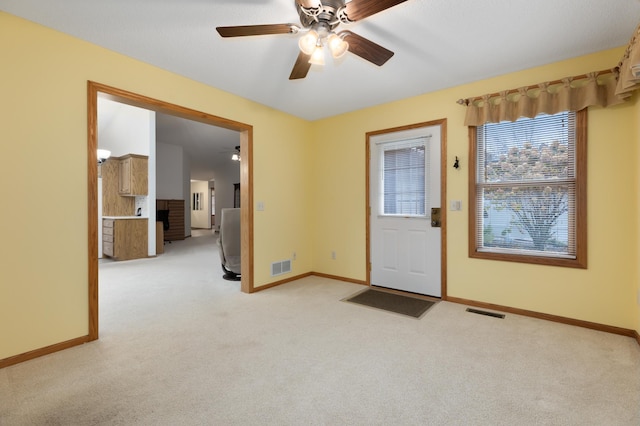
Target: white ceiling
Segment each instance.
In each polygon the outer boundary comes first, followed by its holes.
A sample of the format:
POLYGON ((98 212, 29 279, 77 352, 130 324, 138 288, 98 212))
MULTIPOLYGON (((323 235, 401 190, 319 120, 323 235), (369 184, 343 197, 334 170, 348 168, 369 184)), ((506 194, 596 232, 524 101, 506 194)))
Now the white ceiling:
POLYGON ((0 9, 187 77, 306 119, 313 120, 404 98, 627 44, 640 18, 640 1, 636 0, 411 0, 348 26, 350 30, 396 52, 383 67, 378 67, 352 54, 348 54, 337 62, 329 58, 323 68, 313 66, 304 80, 290 81, 288 77, 298 54, 297 35, 276 35, 222 39, 215 30, 216 26, 280 23, 300 23, 293 0, 0 0, 0 9))
POLYGON ((156 112, 156 142, 182 146, 184 151, 190 160, 190 177, 194 180, 208 181, 214 178, 214 170, 227 169, 223 165, 233 164, 239 168, 239 163, 230 159, 235 151, 235 147, 240 145, 240 136, 238 132, 198 122, 156 112))
MULTIPOLYGON (((178 74, 305 119, 314 120, 355 110, 627 44, 640 18, 640 0, 411 0, 348 26, 350 30, 395 52, 394 56, 380 68, 352 54, 335 61, 329 58, 325 67, 312 66, 306 78, 292 81, 288 78, 299 51, 297 45, 298 34, 230 38, 222 39, 214 29, 219 26, 284 23, 300 23, 293 0, 0 0, 0 10, 19 16, 178 74)), ((228 157, 239 139, 235 132, 159 114, 157 118, 157 141, 183 145, 192 160, 192 179, 209 180, 214 163, 228 157)))

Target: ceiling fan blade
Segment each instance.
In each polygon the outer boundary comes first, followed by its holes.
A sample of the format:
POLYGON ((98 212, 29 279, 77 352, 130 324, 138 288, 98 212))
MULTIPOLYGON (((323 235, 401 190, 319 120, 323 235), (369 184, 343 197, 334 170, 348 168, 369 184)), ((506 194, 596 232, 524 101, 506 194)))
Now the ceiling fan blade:
POLYGON ((289 78, 290 80, 299 79, 305 78, 311 66, 309 62, 311 55, 305 54, 304 52, 300 52, 295 63, 289 78))
POLYGON ((357 21, 397 5, 408 0, 353 0, 346 4, 346 14, 350 21, 357 21))
POLYGON ((286 34, 297 33, 300 28, 294 24, 286 23, 288 24, 275 24, 257 25, 235 26, 216 27, 216 29, 221 36, 226 37, 253 36, 259 35, 286 34))
POLYGON ((348 44, 348 50, 352 53, 376 65, 380 66, 387 62, 395 53, 369 40, 350 31, 344 31, 339 34, 348 44))

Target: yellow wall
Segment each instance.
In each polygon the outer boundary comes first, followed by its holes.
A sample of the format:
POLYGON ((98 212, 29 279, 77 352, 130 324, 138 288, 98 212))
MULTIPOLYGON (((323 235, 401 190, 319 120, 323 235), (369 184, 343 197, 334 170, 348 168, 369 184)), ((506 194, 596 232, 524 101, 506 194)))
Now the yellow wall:
POLYGON ((546 313, 630 329, 637 326, 635 295, 638 281, 637 259, 638 193, 638 142, 635 122, 638 113, 632 103, 607 109, 591 108, 589 112, 588 145, 588 270, 473 259, 468 258, 468 215, 467 210, 468 132, 463 123, 465 111, 455 100, 614 67, 624 50, 620 48, 460 86, 323 120, 313 123, 314 147, 314 270, 358 280, 366 280, 365 177, 365 132, 447 118, 447 205, 450 200, 463 200, 463 211, 448 212, 447 242, 448 248, 448 296, 468 299, 546 313), (460 157, 461 169, 455 170, 452 166, 455 156, 460 157), (337 251, 337 260, 330 260, 331 250, 337 251))
POLYGON ((88 331, 87 259, 88 253, 86 148, 87 144, 87 79, 254 126, 254 199, 265 201, 266 210, 255 214, 255 287, 276 280, 269 276, 271 262, 289 258, 293 249, 297 250, 297 259, 293 264, 293 273, 310 272, 312 263, 311 240, 307 225, 309 221, 309 174, 303 160, 308 157, 307 122, 40 26, 0 11, 0 47, 2 66, 0 81, 1 152, 3 160, 0 169, 0 191, 3 200, 0 233, 3 242, 0 249, 0 359, 86 335, 88 331))

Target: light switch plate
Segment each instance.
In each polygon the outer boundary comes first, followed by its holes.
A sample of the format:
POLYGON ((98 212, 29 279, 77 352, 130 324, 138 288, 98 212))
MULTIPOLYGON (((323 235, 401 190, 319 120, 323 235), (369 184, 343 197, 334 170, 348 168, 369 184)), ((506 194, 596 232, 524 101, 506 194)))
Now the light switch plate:
POLYGON ((462 202, 459 200, 453 200, 451 201, 450 202, 450 210, 453 211, 460 211, 462 206, 461 205, 462 202))
POLYGON ((264 211, 265 209, 264 202, 260 201, 258 201, 257 204, 257 211, 264 211))

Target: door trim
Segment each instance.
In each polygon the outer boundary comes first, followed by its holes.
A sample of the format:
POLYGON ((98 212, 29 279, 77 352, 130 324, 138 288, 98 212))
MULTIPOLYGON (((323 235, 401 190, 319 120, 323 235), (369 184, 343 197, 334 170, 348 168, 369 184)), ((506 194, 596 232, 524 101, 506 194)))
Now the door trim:
POLYGON ((240 163, 241 205, 248 207, 241 210, 241 292, 254 293, 254 279, 253 212, 251 207, 253 203, 253 126, 155 99, 92 81, 87 81, 87 127, 88 131, 87 148, 88 192, 88 286, 89 308, 88 341, 95 340, 99 338, 98 285, 98 203, 97 187, 98 181, 96 161, 97 139, 97 101, 99 93, 114 101, 142 108, 237 131, 240 133, 240 144, 242 155, 242 162, 240 163))
POLYGON ((365 172, 366 184, 365 192, 366 240, 366 285, 371 286, 371 254, 370 215, 371 211, 370 188, 370 173, 371 161, 370 154, 371 138, 378 135, 431 126, 440 126, 441 134, 441 195, 440 193, 441 214, 441 300, 447 300, 447 253, 446 248, 447 234, 446 230, 447 224, 446 192, 447 158, 447 118, 412 124, 398 127, 366 132, 366 147, 365 151, 366 159, 366 168, 365 172))

